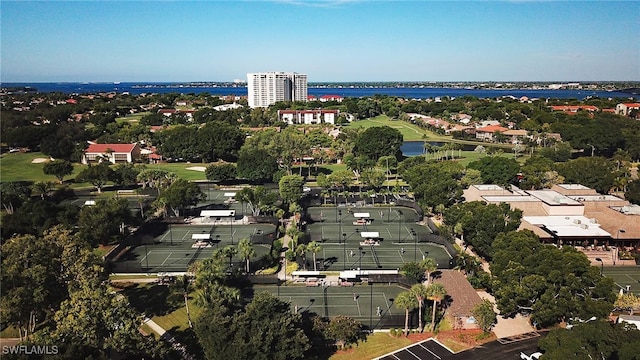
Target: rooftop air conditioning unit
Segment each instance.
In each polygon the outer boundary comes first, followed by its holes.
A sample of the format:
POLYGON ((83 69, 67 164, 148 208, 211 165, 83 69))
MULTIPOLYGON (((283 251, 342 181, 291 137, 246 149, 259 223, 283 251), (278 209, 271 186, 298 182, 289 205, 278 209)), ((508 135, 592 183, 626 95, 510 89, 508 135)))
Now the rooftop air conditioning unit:
POLYGON ((586 224, 582 224, 579 226, 583 229, 588 229, 588 225, 586 224))
POLYGON ((581 224, 581 220, 577 219, 575 219, 574 218, 573 223, 577 224, 581 224))

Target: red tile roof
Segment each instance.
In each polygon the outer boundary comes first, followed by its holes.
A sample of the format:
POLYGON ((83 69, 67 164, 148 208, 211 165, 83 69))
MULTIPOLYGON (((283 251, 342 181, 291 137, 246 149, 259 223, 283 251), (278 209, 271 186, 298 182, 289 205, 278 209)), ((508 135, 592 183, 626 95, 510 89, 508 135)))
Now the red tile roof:
POLYGON ((115 153, 130 153, 134 148, 137 144, 90 144, 88 148, 85 151, 85 153, 98 153, 103 154, 110 150, 115 153))
POLYGON ((640 103, 623 103, 624 106, 628 107, 637 108, 635 107, 640 107, 640 103))
POLYGON ((508 131, 510 129, 497 125, 491 125, 481 128, 475 130, 478 132, 485 132, 489 133, 502 132, 508 131))

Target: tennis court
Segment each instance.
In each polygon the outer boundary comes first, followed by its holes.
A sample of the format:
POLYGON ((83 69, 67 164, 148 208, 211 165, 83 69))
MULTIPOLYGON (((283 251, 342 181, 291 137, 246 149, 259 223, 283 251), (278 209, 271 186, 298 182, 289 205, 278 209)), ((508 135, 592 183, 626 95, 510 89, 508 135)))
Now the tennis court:
POLYGON ((325 317, 333 317, 339 315, 343 315, 352 317, 371 328, 384 328, 403 326, 404 322, 404 310, 396 308, 393 303, 398 294, 406 290, 396 285, 379 284, 361 285, 346 287, 325 283, 315 287, 307 287, 303 285, 287 286, 253 286, 255 292, 267 291, 275 295, 281 300, 289 303, 292 312, 302 313, 309 312, 325 317))
POLYGON ((619 291, 621 289, 627 290, 627 286, 629 286, 629 291, 637 295, 640 295, 640 266, 611 266, 603 268, 603 272, 604 276, 608 277, 613 279, 616 286, 616 291, 619 291))
MULTIPOLYGON (((117 260, 114 265, 114 272, 184 272, 193 262, 209 258, 216 249, 221 249, 229 245, 236 247, 241 239, 250 239, 256 254, 250 261, 253 263, 268 254, 271 249, 271 244, 275 238, 275 226, 267 224, 239 225, 182 225, 158 224, 164 227, 154 234, 141 235, 140 242, 117 260)), ((244 260, 237 254, 230 260, 234 267, 244 267, 244 260)))
POLYGON ((381 208, 349 208, 341 209, 316 207, 307 209, 310 222, 306 227, 309 240, 320 243, 321 249, 316 256, 320 270, 371 269, 398 269, 406 262, 418 262, 427 257, 434 258, 439 267, 449 267, 451 257, 442 244, 443 239, 432 233, 430 229, 417 223, 418 214, 413 209, 401 207, 381 208))
POLYGON ((355 214, 369 214, 368 218, 374 223, 414 223, 421 220, 419 216, 415 210, 411 208, 395 206, 397 207, 311 207, 305 210, 313 222, 336 223, 342 222, 345 223, 356 218, 355 214))
POLYGON ((240 188, 221 188, 213 184, 200 184, 199 186, 201 190, 206 196, 205 200, 197 204, 197 208, 221 209, 234 210, 239 217, 252 214, 246 205, 236 199, 236 195, 240 190, 240 188))

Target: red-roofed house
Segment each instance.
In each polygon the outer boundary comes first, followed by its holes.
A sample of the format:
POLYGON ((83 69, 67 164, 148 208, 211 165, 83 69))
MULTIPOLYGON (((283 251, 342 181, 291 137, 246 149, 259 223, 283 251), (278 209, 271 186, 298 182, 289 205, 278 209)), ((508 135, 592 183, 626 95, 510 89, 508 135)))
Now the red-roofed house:
POLYGON ((494 135, 495 133, 500 132, 498 133, 503 133, 509 130, 510 129, 497 125, 492 125, 488 126, 476 129, 476 138, 483 141, 493 141, 494 135))
POLYGON ((322 95, 319 100, 322 102, 333 101, 341 102, 343 101, 343 97, 338 95, 322 95))
POLYGON ((307 101, 316 101, 319 99, 314 95, 308 95, 307 97, 307 101))
POLYGON ((136 143, 131 144, 90 144, 88 148, 85 151, 82 157, 82 163, 85 164, 96 161, 100 162, 104 160, 114 163, 132 163, 140 158, 141 151, 140 146, 136 143))
POLYGON ((637 114, 640 113, 640 103, 622 103, 616 105, 616 113, 620 115, 626 116, 630 116, 631 112, 634 110, 636 111, 636 116, 638 116, 637 114))

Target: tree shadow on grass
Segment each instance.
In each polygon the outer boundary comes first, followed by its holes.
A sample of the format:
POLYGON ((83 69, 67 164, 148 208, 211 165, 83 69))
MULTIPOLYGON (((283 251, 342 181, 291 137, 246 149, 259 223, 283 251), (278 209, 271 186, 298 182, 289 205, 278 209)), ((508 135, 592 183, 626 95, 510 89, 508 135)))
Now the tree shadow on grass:
POLYGON ((173 294, 170 288, 166 286, 151 284, 145 285, 138 285, 126 288, 123 292, 127 297, 131 305, 139 311, 149 317, 166 315, 176 310, 185 304, 183 298, 180 294, 173 294))

